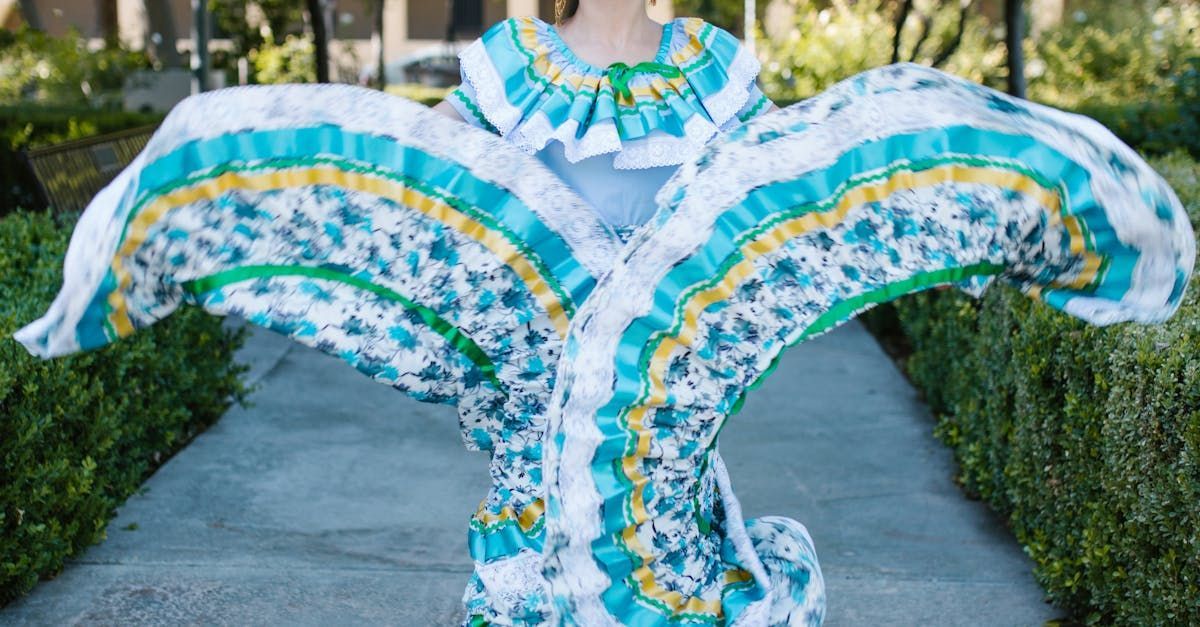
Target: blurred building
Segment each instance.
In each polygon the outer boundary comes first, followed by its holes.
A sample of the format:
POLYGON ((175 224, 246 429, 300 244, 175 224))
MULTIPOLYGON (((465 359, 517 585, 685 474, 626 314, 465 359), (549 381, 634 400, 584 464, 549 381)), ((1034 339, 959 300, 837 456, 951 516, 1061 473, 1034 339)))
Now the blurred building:
MULTIPOLYGON (((173 51, 183 54, 191 50, 191 0, 0 0, 0 25, 13 29, 23 21, 22 7, 33 14, 26 20, 52 35, 66 35, 72 26, 96 45, 102 43, 106 35, 114 35, 136 50, 174 41, 173 51)), ((511 15, 536 15, 548 20, 553 18, 554 0, 385 0, 383 41, 385 57, 389 61, 401 58, 448 39, 467 40, 475 38, 488 26, 511 15)), ((369 60, 372 34, 369 0, 333 0, 334 21, 332 53, 336 63, 349 61, 336 56, 348 56, 351 50, 357 59, 369 60)), ((663 0, 650 10, 660 21, 672 18, 671 1, 663 0)), ((211 45, 218 47, 229 44, 215 30, 211 45)))

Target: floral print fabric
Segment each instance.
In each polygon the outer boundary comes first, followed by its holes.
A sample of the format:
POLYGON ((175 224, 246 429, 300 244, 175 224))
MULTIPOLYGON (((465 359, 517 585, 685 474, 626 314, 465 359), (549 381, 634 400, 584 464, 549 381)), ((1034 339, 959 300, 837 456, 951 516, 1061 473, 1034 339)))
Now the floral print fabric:
POLYGON ((232 313, 340 358, 370 377, 422 400, 457 405, 466 445, 490 454, 492 485, 469 524, 469 546, 476 567, 463 598, 469 623, 817 625, 824 617, 824 588, 813 540, 799 522, 773 517, 744 521, 718 450, 716 433, 786 347, 827 330, 875 303, 936 284, 955 283, 979 292, 995 278, 1013 283, 1032 297, 1096 324, 1163 321, 1178 305, 1194 264, 1195 238, 1176 198, 1140 158, 1094 122, 1015 100, 934 70, 901 64, 867 72, 813 99, 733 129, 688 159, 658 196, 659 210, 646 226, 617 233, 534 158, 496 134, 469 128, 405 100, 353 86, 305 85, 238 87, 190 97, 174 109, 134 163, 88 205, 70 241, 62 289, 46 314, 13 335, 32 353, 44 358, 103 347, 192 303, 220 316, 232 313))
POLYGON ((544 464, 547 487, 546 571, 556 610, 579 624, 812 624, 820 620, 823 590, 810 539, 797 522, 774 519, 749 520, 745 528, 722 522, 709 493, 720 474, 716 435, 787 347, 821 334, 873 305, 931 286, 994 277, 1014 285, 1030 296, 1091 323, 1162 322, 1177 310, 1195 262, 1196 242, 1188 218, 1171 189, 1141 158, 1094 121, 1015 99, 931 68, 904 64, 865 72, 816 97, 753 121, 711 145, 659 192, 660 211, 651 227, 639 230, 575 317, 554 393, 544 464))

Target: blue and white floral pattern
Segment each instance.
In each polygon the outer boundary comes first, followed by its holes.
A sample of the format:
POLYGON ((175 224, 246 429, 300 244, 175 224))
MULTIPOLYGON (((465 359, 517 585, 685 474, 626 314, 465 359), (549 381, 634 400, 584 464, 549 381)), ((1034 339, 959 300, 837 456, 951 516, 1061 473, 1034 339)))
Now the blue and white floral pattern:
POLYGON ((578 624, 817 624, 823 613, 823 587, 811 540, 797 523, 778 519, 751 521, 747 528, 705 522, 716 515, 707 490, 718 473, 717 433, 788 346, 818 335, 876 304, 934 285, 954 283, 978 292, 997 277, 1050 305, 1094 324, 1164 321, 1178 308, 1195 262, 1196 238, 1174 192, 1141 158, 1094 121, 1018 100, 933 69, 906 64, 867 71, 806 102, 758 118, 715 142, 663 187, 653 227, 635 232, 616 264, 576 314, 554 392, 545 458, 548 509, 545 568, 557 613, 578 624))

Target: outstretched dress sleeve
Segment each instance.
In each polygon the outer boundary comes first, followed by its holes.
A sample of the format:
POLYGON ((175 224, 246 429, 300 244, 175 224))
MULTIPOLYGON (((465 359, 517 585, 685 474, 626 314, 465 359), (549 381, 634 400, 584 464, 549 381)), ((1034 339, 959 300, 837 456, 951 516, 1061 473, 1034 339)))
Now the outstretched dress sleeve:
POLYGON ((930 68, 904 63, 865 72, 814 98, 751 121, 714 144, 661 190, 655 227, 638 233, 574 319, 553 398, 548 436, 546 573, 561 621, 580 625, 637 624, 813 625, 823 618, 824 598, 813 543, 800 523, 774 516, 743 522, 716 452, 717 433, 788 347, 824 333, 872 306, 932 286, 991 276, 1048 305, 1095 325, 1165 322, 1179 307, 1196 262, 1196 236, 1176 195, 1142 158, 1093 120, 1013 98, 930 68))
POLYGON ((189 304, 218 315, 233 314, 341 359, 371 378, 425 401, 456 405, 466 447, 489 452, 491 487, 470 521, 467 542, 475 567, 463 601, 469 622, 538 623, 550 617, 540 561, 544 533, 542 459, 546 409, 570 320, 619 252, 615 230, 532 153, 552 141, 563 143, 572 158, 607 154, 623 169, 684 163, 756 96, 757 62, 731 35, 700 20, 681 18, 664 25, 656 69, 624 77, 630 100, 609 73, 576 60, 545 22, 515 17, 497 24, 463 53, 463 85, 449 96, 468 126, 401 98, 346 85, 243 86, 192 96, 175 107, 138 157, 88 205, 70 240, 61 291, 47 312, 14 335, 32 353, 47 358, 109 345, 189 304))

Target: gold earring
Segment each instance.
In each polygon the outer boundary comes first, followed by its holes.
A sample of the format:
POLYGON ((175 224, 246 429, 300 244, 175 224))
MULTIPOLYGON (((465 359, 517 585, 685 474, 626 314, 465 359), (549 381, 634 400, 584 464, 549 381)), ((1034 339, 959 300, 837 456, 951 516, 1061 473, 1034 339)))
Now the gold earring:
POLYGON ((555 5, 555 23, 561 25, 563 15, 566 9, 566 0, 556 0, 555 5))

